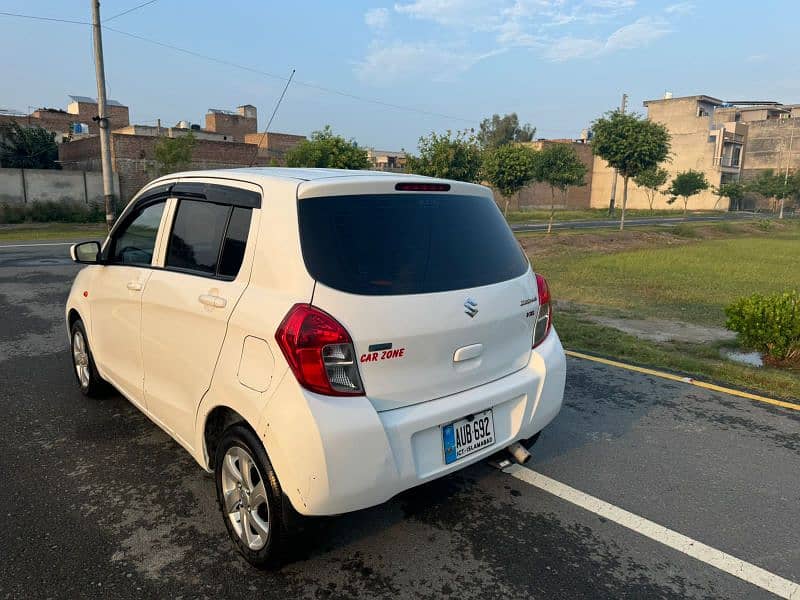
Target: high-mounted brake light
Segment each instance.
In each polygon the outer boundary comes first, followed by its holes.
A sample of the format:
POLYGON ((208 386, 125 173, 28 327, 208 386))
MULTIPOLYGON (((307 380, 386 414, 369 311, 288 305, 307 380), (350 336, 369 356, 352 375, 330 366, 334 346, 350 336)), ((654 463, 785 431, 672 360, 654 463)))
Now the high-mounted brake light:
POLYGON ((420 183, 403 182, 395 184, 395 190, 400 191, 419 191, 442 192, 449 191, 451 187, 450 184, 436 183, 420 183))
POLYGON ((308 304, 295 304, 286 315, 276 331, 275 338, 298 382, 308 390, 322 394, 336 396, 356 396, 365 394, 359 374, 351 337, 341 324, 325 312, 308 304))
POLYGON ((539 274, 535 274, 538 291, 539 307, 534 328, 532 347, 535 348, 547 337, 552 327, 552 319, 553 315, 552 300, 548 284, 545 278, 539 274))

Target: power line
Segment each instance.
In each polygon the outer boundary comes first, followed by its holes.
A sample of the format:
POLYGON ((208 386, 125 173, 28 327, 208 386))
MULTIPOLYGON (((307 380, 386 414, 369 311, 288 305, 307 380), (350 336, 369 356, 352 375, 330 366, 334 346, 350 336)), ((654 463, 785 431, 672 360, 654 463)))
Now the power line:
POLYGON ((130 13, 149 5, 154 3, 158 0, 149 0, 146 2, 144 2, 131 8, 116 14, 103 20, 102 22, 105 23, 112 20, 130 13))
POLYGON ((87 25, 91 25, 91 23, 84 21, 57 18, 45 17, 30 15, 16 13, 6 12, 0 12, 0 15, 21 18, 42 21, 65 23, 74 24, 87 25))
MULTIPOLYGON (((384 101, 355 94, 346 91, 315 84, 310 82, 294 81, 296 85, 378 106, 457 121, 475 124, 475 120, 424 109, 384 101)), ((106 30, 135 39, 208 61, 286 82, 288 78, 284 76, 271 73, 227 60, 214 57, 170 44, 107 26, 104 26, 106 30)), ((47 21, 86 25, 91 25, 91 23, 75 20, 51 18, 8 12, 0 12, 0 15, 43 21, 47 21)))
MULTIPOLYGON (((106 27, 107 30, 142 41, 216 63, 286 82, 289 79, 285 76, 275 74, 227 60, 214 57, 135 34, 110 27, 106 27)), ((455 120, 473 124, 474 120, 413 107, 391 103, 350 93, 345 91, 318 85, 310 82, 294 81, 296 85, 348 98, 389 108, 455 120)))

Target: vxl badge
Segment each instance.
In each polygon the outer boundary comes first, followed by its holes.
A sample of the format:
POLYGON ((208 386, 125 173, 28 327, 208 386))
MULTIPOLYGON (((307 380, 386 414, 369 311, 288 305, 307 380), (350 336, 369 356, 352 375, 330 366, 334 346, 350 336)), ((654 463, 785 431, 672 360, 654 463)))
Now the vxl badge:
POLYGON ((465 300, 464 305, 465 309, 465 313, 472 318, 474 318, 478 312, 477 303, 476 301, 469 297, 465 300))

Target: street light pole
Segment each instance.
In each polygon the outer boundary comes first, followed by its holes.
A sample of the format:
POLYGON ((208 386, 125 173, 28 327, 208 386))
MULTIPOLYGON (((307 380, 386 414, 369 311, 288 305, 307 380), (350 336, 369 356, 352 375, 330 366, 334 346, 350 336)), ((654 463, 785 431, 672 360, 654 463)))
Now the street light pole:
POLYGON ((99 0, 92 0, 93 39, 94 55, 97 85, 97 97, 98 115, 94 119, 98 123, 100 138, 104 201, 107 227, 110 231, 115 219, 113 179, 111 160, 110 135, 107 111, 106 89, 99 0))

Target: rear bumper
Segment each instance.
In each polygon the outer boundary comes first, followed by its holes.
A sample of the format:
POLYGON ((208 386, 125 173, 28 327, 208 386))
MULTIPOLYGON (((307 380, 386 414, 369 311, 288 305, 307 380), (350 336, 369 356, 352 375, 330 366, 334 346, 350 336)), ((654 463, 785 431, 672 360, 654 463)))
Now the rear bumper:
POLYGON ((558 414, 563 401, 566 367, 565 354, 555 330, 533 353, 526 367, 499 380, 433 401, 378 413, 366 397, 332 398, 311 393, 300 388, 291 376, 286 377, 266 408, 262 430, 266 448, 284 490, 297 511, 306 515, 329 515, 357 510, 382 503, 404 490, 463 468, 521 439, 529 438, 546 426, 558 414), (494 412, 495 444, 449 465, 444 463, 440 426, 489 408, 494 412))

